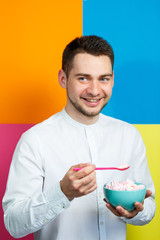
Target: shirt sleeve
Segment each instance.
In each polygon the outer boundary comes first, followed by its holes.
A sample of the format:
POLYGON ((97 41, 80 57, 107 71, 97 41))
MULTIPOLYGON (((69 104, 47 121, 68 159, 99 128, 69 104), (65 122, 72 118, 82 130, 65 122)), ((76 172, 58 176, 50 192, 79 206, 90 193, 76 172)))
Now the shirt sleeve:
POLYGON ((70 202, 61 190, 59 182, 53 184, 47 191, 43 191, 43 185, 45 177, 45 171, 43 165, 43 154, 38 137, 32 135, 34 134, 27 133, 22 136, 15 150, 10 168, 6 191, 2 202, 4 213, 4 222, 6 227, 8 231, 13 237, 17 238, 22 237, 31 233, 35 232, 40 229, 53 219, 63 211, 70 206, 70 202))
POLYGON ((142 183, 143 183, 147 186, 147 190, 151 190, 152 191, 152 195, 144 200, 144 207, 143 211, 138 213, 134 218, 129 219, 122 217, 120 218, 125 222, 134 225, 144 225, 150 222, 153 218, 155 214, 156 207, 155 198, 155 189, 149 169, 146 156, 146 151, 144 143, 141 136, 139 132, 137 130, 137 138, 135 138, 134 149, 135 154, 133 154, 133 163, 132 167, 133 171, 133 175, 132 178, 136 181, 142 183))

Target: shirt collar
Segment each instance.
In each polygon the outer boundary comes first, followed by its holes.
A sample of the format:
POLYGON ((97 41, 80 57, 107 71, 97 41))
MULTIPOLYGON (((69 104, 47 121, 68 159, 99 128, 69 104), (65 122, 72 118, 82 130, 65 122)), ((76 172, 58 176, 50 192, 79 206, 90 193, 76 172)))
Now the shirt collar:
POLYGON ((93 124, 88 125, 86 124, 81 123, 72 118, 67 112, 66 113, 65 107, 61 112, 64 118, 73 125, 77 127, 86 128, 91 128, 99 125, 100 123, 101 114, 99 114, 99 118, 97 122, 93 124))

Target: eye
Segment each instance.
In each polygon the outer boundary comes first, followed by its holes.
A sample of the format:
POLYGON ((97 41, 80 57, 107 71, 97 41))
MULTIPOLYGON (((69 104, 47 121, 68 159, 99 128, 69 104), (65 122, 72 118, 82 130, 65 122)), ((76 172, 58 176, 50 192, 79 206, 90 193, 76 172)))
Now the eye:
POLYGON ((101 82, 106 82, 110 79, 107 78, 101 78, 101 82))
POLYGON ((82 82, 84 82, 88 80, 84 77, 81 77, 78 79, 82 82))

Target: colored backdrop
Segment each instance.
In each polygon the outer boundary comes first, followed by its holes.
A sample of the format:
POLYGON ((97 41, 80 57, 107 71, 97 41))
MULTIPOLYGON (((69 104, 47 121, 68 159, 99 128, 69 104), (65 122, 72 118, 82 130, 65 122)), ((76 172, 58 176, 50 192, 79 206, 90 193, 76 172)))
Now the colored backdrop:
POLYGON ((101 111, 105 114, 134 124, 140 132, 146 145, 148 162, 156 190, 156 198, 157 208, 156 215, 152 222, 145 226, 139 227, 128 225, 127 240, 139 240, 143 239, 148 240, 152 239, 156 240, 160 240, 160 228, 158 227, 160 222, 160 192, 159 187, 160 179, 158 171, 160 167, 160 138, 159 140, 160 132, 160 70, 160 0, 155 0, 151 1, 147 0, 121 0, 123 1, 115 0, 111 1, 107 0, 83 0, 83 35, 95 34, 104 37, 113 47, 115 54, 115 64, 114 68, 115 78, 115 84, 113 90, 113 96, 108 105, 101 111))
MULTIPOLYGON (((160 5, 159 0, 148 1, 128 0, 117 1, 99 0, 70 0, 52 1, 48 0, 44 1, 21 1, 19 0, 15 1, 8 0, 0 2, 0 25, 1 29, 0 48, 0 82, 1 84, 0 91, 0 180, 1 184, 0 193, 1 200, 5 190, 9 167, 14 149, 21 134, 33 125, 45 119, 63 108, 66 101, 65 92, 58 84, 57 73, 61 66, 61 57, 63 49, 68 42, 77 36, 83 35, 96 34, 102 36, 110 42, 115 52, 115 85, 113 91, 113 96, 110 102, 103 111, 103 113, 129 122, 135 125, 141 133, 145 143, 147 151, 148 162, 155 185, 156 189, 156 193, 157 211, 154 220, 149 224, 143 227, 128 226, 127 240, 134 240, 149 239, 160 240, 160 234, 159 222, 160 210, 159 170, 160 146, 159 142, 160 130, 160 114, 159 107, 160 99, 159 95, 160 85, 160 48, 159 44, 160 40, 160 33, 159 29, 160 19, 160 5)), ((0 206, 0 236, 2 240, 8 240, 13 239, 7 232, 4 226, 2 209, 0 206)), ((34 239, 32 234, 22 239, 30 240, 34 239)))
MULTIPOLYGON (((82 0, 66 0, 57 1, 45 0, 24 1, 18 0, 14 1, 10 0, 0 1, 0 27, 1 31, 0 44, 0 181, 1 185, 0 192, 0 201, 4 193, 10 164, 14 149, 22 133, 35 124, 42 121, 63 108, 66 101, 65 92, 59 85, 57 75, 58 71, 61 67, 61 60, 62 52, 67 43, 77 36, 82 36, 82 0)), ((4 227, 2 208, 0 203, 0 240, 9 240, 13 239, 4 227)), ((32 234, 22 239, 33 240, 32 234)))

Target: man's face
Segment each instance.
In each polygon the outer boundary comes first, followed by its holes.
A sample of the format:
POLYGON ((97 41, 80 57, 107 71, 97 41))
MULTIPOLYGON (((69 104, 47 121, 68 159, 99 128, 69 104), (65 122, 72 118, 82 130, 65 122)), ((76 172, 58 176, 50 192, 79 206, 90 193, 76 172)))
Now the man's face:
POLYGON ((66 79, 67 101, 66 110, 72 115, 74 114, 88 117, 92 117, 97 116, 108 102, 111 96, 113 86, 114 82, 111 62, 108 56, 94 56, 90 54, 84 53, 80 53, 74 56, 73 63, 73 67, 70 72, 67 81, 66 79))

